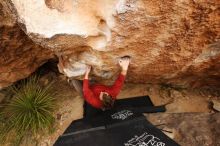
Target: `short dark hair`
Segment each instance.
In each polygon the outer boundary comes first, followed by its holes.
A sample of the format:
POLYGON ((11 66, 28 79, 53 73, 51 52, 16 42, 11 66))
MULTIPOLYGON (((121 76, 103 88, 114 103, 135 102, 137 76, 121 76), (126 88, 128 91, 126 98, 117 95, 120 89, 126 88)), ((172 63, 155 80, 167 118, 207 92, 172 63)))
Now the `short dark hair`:
POLYGON ((106 109, 111 109, 113 107, 114 103, 115 100, 113 99, 111 95, 104 93, 103 96, 103 101, 102 99, 103 107, 106 111, 106 109))

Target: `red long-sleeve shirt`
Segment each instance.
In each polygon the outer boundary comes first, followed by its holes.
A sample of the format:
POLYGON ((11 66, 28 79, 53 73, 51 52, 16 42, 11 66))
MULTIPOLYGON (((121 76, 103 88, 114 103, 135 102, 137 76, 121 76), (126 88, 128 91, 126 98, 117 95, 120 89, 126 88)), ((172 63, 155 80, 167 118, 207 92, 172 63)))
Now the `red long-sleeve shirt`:
POLYGON ((97 84, 90 86, 89 83, 88 79, 84 79, 83 84, 83 92, 85 100, 91 105, 96 108, 102 108, 103 105, 102 104, 101 100, 99 98, 100 92, 107 92, 110 96, 111 94, 112 98, 116 99, 116 97, 119 93, 124 83, 125 77, 124 75, 120 74, 115 82, 112 86, 108 86, 97 84))

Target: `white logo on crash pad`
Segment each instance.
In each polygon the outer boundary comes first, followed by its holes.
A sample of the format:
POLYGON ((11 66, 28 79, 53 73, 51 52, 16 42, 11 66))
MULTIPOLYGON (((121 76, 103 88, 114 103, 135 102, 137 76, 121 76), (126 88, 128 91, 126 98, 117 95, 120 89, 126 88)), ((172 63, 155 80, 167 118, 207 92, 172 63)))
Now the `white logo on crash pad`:
POLYGON ((121 111, 116 113, 112 115, 111 114, 112 119, 119 119, 124 120, 130 116, 133 115, 132 111, 127 110, 123 110, 121 111))
POLYGON ((149 134, 146 131, 145 133, 141 134, 143 135, 137 136, 136 135, 126 143, 125 142, 124 146, 165 146, 165 143, 161 142, 159 138, 153 135, 149 134))

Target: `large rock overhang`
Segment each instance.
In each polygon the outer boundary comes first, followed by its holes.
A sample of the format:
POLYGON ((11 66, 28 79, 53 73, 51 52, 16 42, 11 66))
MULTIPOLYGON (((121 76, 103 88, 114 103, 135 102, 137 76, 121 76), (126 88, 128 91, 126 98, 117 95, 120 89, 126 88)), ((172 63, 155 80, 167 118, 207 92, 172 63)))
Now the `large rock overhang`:
POLYGON ((117 59, 122 56, 129 55, 132 59, 127 78, 127 81, 138 83, 169 83, 191 87, 208 85, 219 86, 218 80, 220 76, 220 71, 216 68, 220 68, 219 25, 219 0, 207 1, 208 0, 194 1, 189 0, 185 1, 135 0, 115 0, 111 1, 105 0, 96 0, 92 1, 86 0, 68 0, 64 1, 52 0, 11 0, 18 19, 19 23, 23 24, 23 29, 33 41, 45 48, 49 48, 58 56, 62 56, 66 65, 65 69, 61 70, 67 77, 81 78, 85 70, 87 64, 93 66, 93 76, 99 80, 104 80, 109 81, 116 77, 119 70, 119 66, 117 66, 117 59))

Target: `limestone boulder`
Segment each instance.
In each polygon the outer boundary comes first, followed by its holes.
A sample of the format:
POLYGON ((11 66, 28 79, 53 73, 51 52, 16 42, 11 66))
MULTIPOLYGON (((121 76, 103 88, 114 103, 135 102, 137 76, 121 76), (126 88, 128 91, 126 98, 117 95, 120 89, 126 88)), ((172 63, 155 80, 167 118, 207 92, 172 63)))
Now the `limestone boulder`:
POLYGON ((40 66, 46 62, 49 59, 53 57, 53 53, 51 50, 47 49, 44 48, 39 45, 36 45, 21 29, 16 21, 16 17, 10 13, 10 9, 11 7, 10 3, 7 3, 7 1, 0 1, 0 89, 4 87, 6 87, 10 85, 16 81, 27 77, 33 72, 40 66))
POLYGON ((61 59, 58 66, 61 72, 69 77, 76 78, 81 78, 85 71, 86 65, 93 65, 92 75, 95 80, 110 82, 116 77, 120 69, 117 63, 118 59, 125 55, 131 56, 131 63, 126 81, 136 83, 162 83, 178 85, 188 87, 211 86, 215 86, 219 87, 220 71, 220 17, 219 0, 197 0, 195 1, 189 0, 180 1, 142 0, 53 0, 8 0, 12 7, 11 11, 15 16, 23 31, 37 44, 41 46, 39 50, 39 55, 48 48, 61 59), (64 64, 64 68, 60 67, 60 63, 64 64))

